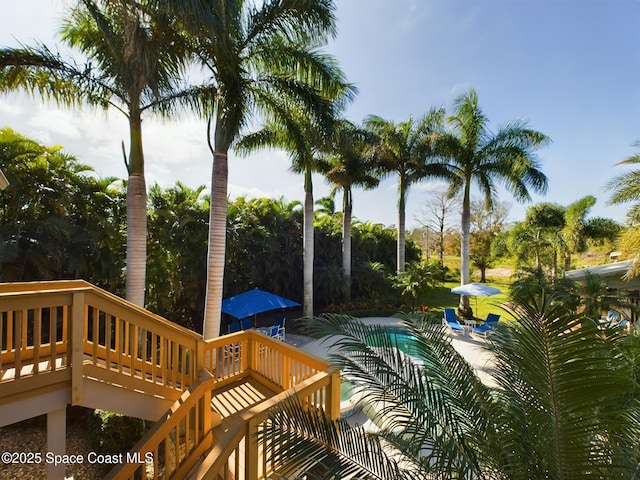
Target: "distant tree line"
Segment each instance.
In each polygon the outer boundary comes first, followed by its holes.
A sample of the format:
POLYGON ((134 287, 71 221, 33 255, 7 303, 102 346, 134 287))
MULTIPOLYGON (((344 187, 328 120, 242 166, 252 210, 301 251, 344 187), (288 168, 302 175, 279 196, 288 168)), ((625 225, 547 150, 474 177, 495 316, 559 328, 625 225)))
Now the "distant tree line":
MULTIPOLYGON (((125 185, 114 178, 98 179, 91 168, 82 164, 58 147, 45 147, 9 129, 0 130, 0 167, 12 183, 0 196, 0 282, 82 278, 123 297, 125 289, 126 228, 125 185)), ((148 269, 147 308, 177 323, 200 331, 202 324, 205 291, 209 201, 203 187, 192 189, 179 182, 172 187, 151 186, 148 198, 148 269)), ((252 199, 241 197, 227 204, 227 253, 224 291, 226 298, 256 286, 302 302, 302 210, 299 202, 288 202, 283 199, 252 199)), ((352 263, 355 274, 350 288, 353 301, 389 296, 395 298, 390 276, 395 271, 396 243, 395 231, 382 225, 353 221, 352 263)), ((331 304, 343 301, 341 235, 342 215, 318 209, 315 222, 314 297, 316 307, 322 310, 331 304)), ((407 258, 411 263, 421 260, 421 249, 413 242, 408 242, 407 258)))

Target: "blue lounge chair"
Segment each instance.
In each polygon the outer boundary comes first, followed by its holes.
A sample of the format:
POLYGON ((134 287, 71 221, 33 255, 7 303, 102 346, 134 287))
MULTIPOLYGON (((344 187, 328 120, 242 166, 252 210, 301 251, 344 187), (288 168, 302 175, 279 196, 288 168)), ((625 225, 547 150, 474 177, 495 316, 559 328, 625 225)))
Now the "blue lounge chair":
POLYGON ((444 310, 443 325, 449 328, 452 333, 464 334, 465 331, 463 326, 459 322, 456 315, 454 310, 451 308, 445 308, 444 310))
POLYGON ((628 330, 630 326, 629 319, 622 316, 620 312, 612 310, 610 310, 604 320, 600 320, 603 327, 608 328, 628 330))
POLYGON ((240 322, 231 322, 228 326, 228 333, 233 333, 238 332, 241 330, 241 326, 240 322))
POLYGON ((250 329, 253 327, 252 318, 250 317, 248 317, 241 320, 241 329, 244 330, 250 329))
POLYGON ((490 313, 487 317, 486 321, 482 324, 472 329, 472 333, 484 336, 486 340, 487 336, 494 332, 500 317, 499 315, 490 313))
POLYGON ((614 329, 619 328, 624 329, 628 329, 630 325, 628 319, 622 316, 620 312, 612 310, 608 310, 606 317, 603 316, 599 321, 600 328, 605 329, 614 329))

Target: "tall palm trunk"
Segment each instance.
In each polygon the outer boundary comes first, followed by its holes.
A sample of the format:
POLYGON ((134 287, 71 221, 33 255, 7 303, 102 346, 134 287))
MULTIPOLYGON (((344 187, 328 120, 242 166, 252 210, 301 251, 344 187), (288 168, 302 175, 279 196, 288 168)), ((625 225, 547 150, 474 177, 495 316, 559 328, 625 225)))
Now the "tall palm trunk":
POLYGON ((208 250, 207 265, 208 264, 203 333, 203 338, 206 340, 220 336, 221 314, 225 260, 226 234, 227 202, 228 161, 226 152, 214 151, 211 188, 211 199, 209 223, 208 250))
POLYGON ((139 112, 133 112, 130 118, 130 152, 127 166, 129 171, 126 197, 127 227, 126 280, 126 299, 139 306, 144 308, 146 275, 147 229, 147 205, 146 184, 144 174, 144 160, 142 143, 141 120, 139 112))
POLYGON ((303 316, 308 317, 313 317, 313 273, 314 251, 314 236, 313 213, 314 204, 313 197, 313 191, 311 174, 311 170, 308 166, 305 170, 305 179, 304 183, 305 193, 303 226, 303 316))
POLYGON ((406 184, 406 180, 403 175, 400 175, 400 179, 398 207, 397 245, 397 272, 399 273, 405 271, 405 200, 407 187, 406 184))
POLYGON ((567 251, 565 254, 564 259, 564 270, 565 272, 571 270, 571 260, 572 262, 571 252, 567 251))
POLYGON ((342 257, 344 280, 344 301, 349 302, 351 298, 351 223, 352 209, 351 192, 349 188, 343 187, 343 206, 342 247, 342 257))
MULTIPOLYGON (((464 196, 462 204, 461 221, 462 232, 461 239, 461 285, 468 284, 470 279, 470 270, 469 266, 470 262, 470 219, 471 215, 470 210, 470 179, 465 184, 464 196)), ((470 305, 468 296, 461 295, 460 297, 459 310, 466 315, 471 313, 470 305)))

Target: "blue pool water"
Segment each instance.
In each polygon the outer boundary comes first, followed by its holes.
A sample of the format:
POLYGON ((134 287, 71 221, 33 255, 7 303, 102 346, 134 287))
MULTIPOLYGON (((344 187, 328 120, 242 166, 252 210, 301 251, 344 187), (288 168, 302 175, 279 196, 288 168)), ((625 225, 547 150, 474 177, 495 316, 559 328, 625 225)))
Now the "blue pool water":
POLYGON ((340 398, 341 402, 349 400, 353 395, 355 391, 355 387, 352 382, 343 378, 340 387, 340 398))
POLYGON ((408 333, 401 331, 392 331, 384 335, 388 338, 382 338, 375 334, 371 335, 367 340, 367 344, 371 346, 378 347, 389 344, 394 347, 397 348, 410 356, 419 357, 419 353, 415 343, 416 337, 408 333))

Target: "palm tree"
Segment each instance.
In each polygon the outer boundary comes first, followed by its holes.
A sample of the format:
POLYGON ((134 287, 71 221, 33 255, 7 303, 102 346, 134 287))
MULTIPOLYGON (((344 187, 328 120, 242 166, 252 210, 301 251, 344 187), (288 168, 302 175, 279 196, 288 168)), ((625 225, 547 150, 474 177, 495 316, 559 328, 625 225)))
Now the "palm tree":
POLYGON ((364 126, 378 137, 377 144, 375 148, 375 154, 381 167, 387 174, 398 173, 398 214, 397 237, 397 273, 405 270, 405 208, 409 187, 418 181, 428 176, 442 177, 447 174, 441 170, 439 165, 428 160, 432 157, 432 144, 441 128, 444 114, 443 110, 434 108, 425 116, 416 122, 412 117, 408 121, 396 124, 377 116, 370 116, 365 119, 364 126))
POLYGON ((335 204, 335 197, 332 193, 328 196, 317 199, 314 203, 318 208, 314 211, 315 218, 330 217, 336 214, 335 204))
MULTIPOLYGON (((612 190, 613 193, 609 201, 610 204, 616 205, 631 202, 635 202, 632 206, 628 214, 628 218, 632 224, 636 224, 640 223, 640 169, 635 169, 626 173, 619 175, 607 184, 607 189, 612 190)), ((622 161, 616 165, 629 165, 634 166, 640 163, 640 151, 622 161)), ((635 147, 640 148, 640 139, 633 143, 635 147)))
POLYGON ((236 149, 242 152, 246 152, 267 147, 278 147, 288 151, 291 157, 293 172, 304 174, 304 189, 305 195, 303 211, 303 316, 308 317, 313 317, 313 293, 314 285, 313 280, 314 250, 314 204, 312 174, 316 167, 317 158, 316 152, 327 140, 321 138, 311 124, 310 119, 305 119, 302 112, 291 113, 297 119, 285 126, 271 122, 258 132, 246 135, 237 142, 236 149))
POLYGON ((83 103, 104 108, 114 108, 126 116, 129 122, 130 150, 125 160, 128 172, 127 191, 127 229, 126 298, 139 306, 144 306, 146 267, 146 215, 147 199, 141 126, 143 113, 153 111, 168 115, 172 112, 178 83, 184 64, 183 44, 175 34, 169 17, 127 1, 81 0, 65 21, 61 30, 61 39, 71 47, 76 48, 88 59, 86 65, 79 65, 73 60, 64 60, 44 46, 0 49, 0 89, 7 91, 23 89, 68 106, 83 103))
POLYGON ((564 270, 567 271, 571 269, 571 257, 572 253, 581 253, 585 251, 587 247, 587 223, 586 218, 591 208, 596 202, 596 198, 591 195, 587 195, 566 207, 564 214, 565 222, 565 227, 562 232, 566 246, 565 255, 564 270))
MULTIPOLYGON (((620 241, 620 247, 622 251, 633 259, 633 264, 626 276, 628 278, 637 277, 640 273, 640 258, 637 253, 640 249, 640 201, 640 169, 635 169, 617 176, 612 181, 608 183, 607 188, 614 192, 609 201, 610 204, 620 204, 634 202, 631 207, 627 215, 630 226, 621 234, 620 241)), ((640 164, 640 152, 639 152, 618 163, 618 165, 635 165, 640 164)), ((633 143, 635 147, 640 148, 640 139, 633 143)))
POLYGON ((618 332, 603 333, 593 319, 576 315, 564 306, 568 293, 552 289, 543 283, 530 283, 513 296, 510 320, 483 345, 494 361, 489 379, 483 382, 476 371, 455 348, 441 323, 420 313, 404 317, 404 332, 365 324, 356 319, 342 316, 325 316, 314 322, 313 335, 334 337, 337 350, 332 358, 363 395, 363 408, 380 429, 375 432, 349 426, 345 420, 331 420, 294 402, 275 410, 267 427, 260 433, 259 440, 266 447, 277 445, 271 453, 279 479, 306 475, 312 478, 420 479, 424 478, 499 479, 635 478, 640 470, 640 428, 638 424, 640 409, 636 360, 640 352, 639 337, 618 332))
POLYGON ((359 186, 368 189, 376 187, 379 182, 377 173, 378 169, 378 164, 370 151, 371 138, 366 131, 343 119, 340 123, 330 148, 330 153, 318 161, 318 169, 333 186, 333 190, 342 189, 343 194, 342 207, 342 265, 344 278, 345 300, 349 302, 351 295, 351 228, 353 201, 352 187, 359 186))
POLYGON ((326 130, 331 123, 339 106, 333 99, 346 90, 343 75, 333 59, 319 50, 329 36, 335 33, 334 5, 332 0, 315 1, 269 0, 258 5, 238 0, 165 0, 161 3, 169 5, 182 15, 185 27, 194 35, 197 55, 201 64, 212 77, 208 89, 203 87, 201 96, 191 98, 194 107, 211 120, 213 131, 209 143, 213 158, 207 285, 203 334, 205 339, 219 336, 225 254, 228 162, 227 158, 229 150, 248 126, 253 115, 258 114, 267 120, 296 132, 297 127, 291 113, 300 110, 311 119, 313 125, 321 132, 326 130))
MULTIPOLYGON (((496 195, 496 180, 503 184, 519 201, 530 201, 529 188, 538 193, 545 193, 547 188, 547 179, 540 169, 540 164, 534 153, 538 149, 548 144, 551 140, 543 134, 530 129, 522 121, 516 121, 503 126, 494 134, 488 130, 488 120, 478 104, 477 93, 473 90, 459 96, 454 102, 454 113, 448 119, 451 130, 439 136, 436 148, 450 179, 450 195, 462 192, 461 225, 462 229, 461 246, 461 285, 469 282, 470 200, 472 183, 476 183, 482 192, 487 208, 491 207, 496 195)), ((465 314, 471 314, 467 296, 460 296, 460 310, 465 314)))
POLYGON ((532 248, 535 255, 535 269, 542 269, 543 251, 550 251, 551 263, 551 277, 556 278, 558 270, 558 256, 565 253, 567 249, 565 239, 562 233, 566 226, 565 216, 566 210, 560 205, 553 203, 538 203, 527 209, 524 223, 524 232, 520 229, 514 229, 515 234, 512 240, 520 245, 516 246, 516 250, 530 257, 532 248))

